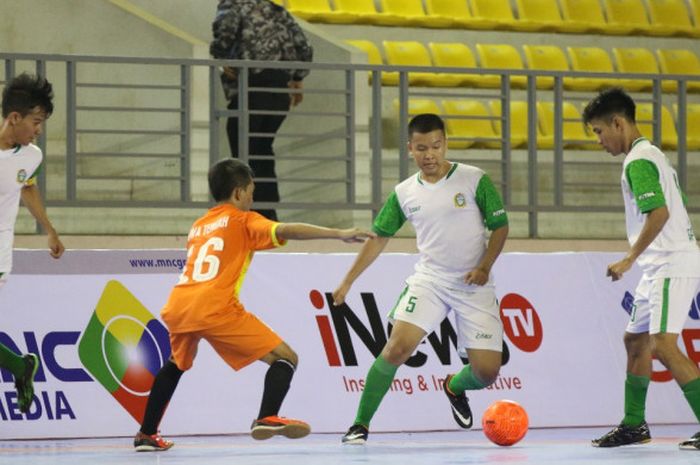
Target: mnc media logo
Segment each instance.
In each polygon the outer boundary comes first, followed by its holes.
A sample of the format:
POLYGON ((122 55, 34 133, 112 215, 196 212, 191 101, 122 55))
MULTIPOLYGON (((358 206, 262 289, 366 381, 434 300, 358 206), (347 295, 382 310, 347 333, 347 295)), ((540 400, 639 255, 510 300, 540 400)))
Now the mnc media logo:
POLYGON ((109 280, 79 343, 79 357, 84 366, 92 375, 122 406, 137 422, 141 423, 144 410, 155 376, 170 356, 170 348, 167 330, 120 282, 109 280))

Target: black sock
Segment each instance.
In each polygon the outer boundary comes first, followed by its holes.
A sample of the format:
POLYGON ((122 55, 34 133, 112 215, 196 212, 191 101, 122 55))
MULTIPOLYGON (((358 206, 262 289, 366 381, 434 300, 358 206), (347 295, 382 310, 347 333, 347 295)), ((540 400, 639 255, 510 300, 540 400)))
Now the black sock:
POLYGON ((155 434, 168 404, 176 388, 180 378, 184 372, 179 369, 172 361, 168 361, 161 369, 158 373, 154 381, 147 403, 143 421, 140 431, 145 434, 150 435, 155 434))
POLYGON ((270 416, 277 416, 283 401, 289 389, 291 380, 294 374, 295 366, 290 361, 283 359, 279 359, 271 364, 266 374, 264 385, 264 390, 258 419, 270 416))

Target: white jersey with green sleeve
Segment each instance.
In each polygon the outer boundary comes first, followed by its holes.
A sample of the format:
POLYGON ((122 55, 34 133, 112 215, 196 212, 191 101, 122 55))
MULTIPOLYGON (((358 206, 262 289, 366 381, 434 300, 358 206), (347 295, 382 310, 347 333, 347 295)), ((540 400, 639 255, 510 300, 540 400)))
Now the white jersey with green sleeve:
POLYGON ((12 250, 15 224, 20 202, 21 190, 24 186, 33 184, 42 160, 42 152, 37 146, 31 144, 24 146, 20 146, 7 150, 0 150, 0 273, 9 273, 12 266, 12 250))
POLYGON ((630 244, 634 244, 641 233, 647 213, 665 205, 671 215, 661 231, 650 245, 637 259, 646 279, 681 277, 700 277, 700 250, 697 245, 695 235, 685 205, 685 198, 679 186, 676 171, 663 153, 645 138, 639 138, 633 144, 624 161, 621 183, 625 206, 627 235, 630 244))
POLYGON ((416 231, 417 247, 421 257, 415 268, 416 274, 449 286, 465 287, 464 276, 478 265, 486 249, 487 239, 486 229, 493 230, 509 224, 501 197, 489 177, 479 168, 459 163, 453 163, 447 175, 436 183, 423 182, 419 173, 398 184, 390 195, 376 219, 373 226, 374 232, 383 237, 393 236, 408 219, 416 231))

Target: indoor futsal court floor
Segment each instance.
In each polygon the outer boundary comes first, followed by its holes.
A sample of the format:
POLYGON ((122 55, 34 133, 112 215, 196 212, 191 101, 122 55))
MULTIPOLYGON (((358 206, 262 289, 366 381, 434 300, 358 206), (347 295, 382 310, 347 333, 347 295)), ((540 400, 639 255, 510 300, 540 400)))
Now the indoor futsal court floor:
POLYGON ((492 444, 485 438, 480 430, 466 431, 373 434, 365 446, 343 446, 340 442, 341 434, 313 434, 303 439, 293 441, 278 437, 259 442, 245 435, 178 437, 172 438, 176 443, 174 448, 165 452, 151 453, 137 453, 131 448, 131 438, 63 440, 48 440, 0 441, 0 464, 15 465, 25 464, 38 465, 141 465, 296 465, 379 464, 402 465, 473 464, 499 464, 614 465, 623 464, 646 465, 672 465, 700 464, 700 451, 680 451, 677 446, 678 441, 695 433, 696 425, 652 425, 653 441, 649 444, 611 449, 598 449, 590 446, 590 439, 605 433, 606 428, 580 428, 532 429, 520 443, 510 447, 500 447, 492 444))

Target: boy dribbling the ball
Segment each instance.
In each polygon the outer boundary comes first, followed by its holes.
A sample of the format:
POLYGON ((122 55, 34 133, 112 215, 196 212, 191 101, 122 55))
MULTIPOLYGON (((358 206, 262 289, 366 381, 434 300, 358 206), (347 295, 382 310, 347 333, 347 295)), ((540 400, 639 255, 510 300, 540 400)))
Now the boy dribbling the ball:
POLYGON ((459 351, 466 351, 470 363, 454 375, 447 375, 443 387, 451 406, 453 416, 460 428, 471 428, 473 421, 465 391, 479 390, 491 385, 498 375, 502 363, 503 331, 491 270, 505 243, 508 233, 508 220, 500 195, 486 173, 476 167, 446 160, 447 144, 444 121, 436 114, 420 114, 409 121, 409 150, 420 171, 395 187, 374 222, 373 228, 378 237, 367 241, 343 280, 333 294, 335 305, 342 304, 354 281, 380 254, 392 236, 408 221, 415 227, 420 259, 390 315, 394 325, 387 343, 369 369, 355 419, 341 441, 345 444, 364 444, 368 439, 370 423, 390 385, 399 366, 406 362, 423 338, 437 327, 450 311, 456 314, 459 351))

